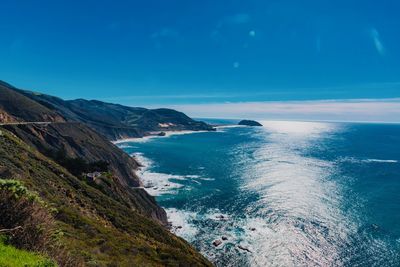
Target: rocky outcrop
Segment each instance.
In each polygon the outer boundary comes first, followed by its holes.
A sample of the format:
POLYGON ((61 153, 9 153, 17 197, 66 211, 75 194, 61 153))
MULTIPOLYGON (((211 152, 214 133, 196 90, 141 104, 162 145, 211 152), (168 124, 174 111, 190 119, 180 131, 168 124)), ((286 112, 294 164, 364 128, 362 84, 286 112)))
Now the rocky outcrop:
POLYGON ((14 117, 10 115, 6 112, 0 109, 0 123, 9 123, 18 121, 14 118, 14 117))
POLYGON ((216 247, 217 247, 222 244, 222 241, 220 240, 214 240, 212 244, 216 247))
POLYGON ((238 124, 238 125, 247 126, 263 126, 262 124, 256 121, 252 120, 241 120, 238 124))

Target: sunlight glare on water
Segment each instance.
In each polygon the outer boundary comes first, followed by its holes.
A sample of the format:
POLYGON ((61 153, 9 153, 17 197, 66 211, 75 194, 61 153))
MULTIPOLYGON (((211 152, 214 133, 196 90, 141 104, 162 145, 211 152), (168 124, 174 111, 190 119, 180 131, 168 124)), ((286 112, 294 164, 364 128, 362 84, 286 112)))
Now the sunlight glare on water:
POLYGON ((398 215, 389 213, 400 208, 395 201, 400 185, 396 179, 399 172, 398 143, 388 145, 388 140, 394 140, 400 131, 398 126, 311 122, 261 121, 264 127, 227 127, 214 132, 172 136, 167 138, 155 138, 146 142, 123 144, 125 151, 135 155, 145 166, 139 173, 149 193, 156 196, 158 201, 166 210, 174 232, 191 243, 217 266, 346 266, 400 266, 400 245, 397 224, 398 215), (223 242, 216 246, 212 243, 216 240, 223 242))
POLYGON ((345 222, 344 217, 339 208, 340 200, 340 194, 335 184, 327 179, 334 168, 331 162, 307 156, 307 150, 312 149, 324 135, 337 130, 334 126, 326 123, 308 122, 263 121, 265 130, 257 133, 259 138, 264 140, 261 144, 253 153, 254 163, 245 168, 243 189, 257 191, 260 195, 260 200, 253 204, 257 212, 258 222, 264 222, 263 230, 256 235, 250 237, 249 241, 257 252, 253 254, 251 261, 258 266, 266 264, 274 266, 327 265, 339 260, 336 243, 345 242, 347 230, 352 227, 345 222))

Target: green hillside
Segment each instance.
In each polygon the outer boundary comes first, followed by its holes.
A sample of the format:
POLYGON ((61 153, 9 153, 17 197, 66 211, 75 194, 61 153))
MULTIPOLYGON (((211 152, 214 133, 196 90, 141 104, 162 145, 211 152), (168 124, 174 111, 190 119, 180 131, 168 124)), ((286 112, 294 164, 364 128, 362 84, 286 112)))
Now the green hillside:
POLYGON ((35 267, 53 267, 58 266, 54 262, 38 254, 22 250, 17 249, 9 245, 6 245, 0 242, 0 267, 24 267, 28 266, 35 267))
POLYGON ((83 177, 77 177, 71 174, 67 170, 41 154, 8 131, 3 129, 0 138, 0 177, 19 180, 30 190, 38 193, 40 197, 50 207, 56 208, 57 212, 53 215, 60 234, 58 236, 60 242, 71 255, 75 259, 88 266, 210 266, 211 264, 185 241, 175 236, 157 222, 143 215, 138 211, 128 205, 123 198, 113 197, 112 192, 116 192, 114 186, 115 179, 111 173, 101 178, 103 182, 92 184, 83 177))

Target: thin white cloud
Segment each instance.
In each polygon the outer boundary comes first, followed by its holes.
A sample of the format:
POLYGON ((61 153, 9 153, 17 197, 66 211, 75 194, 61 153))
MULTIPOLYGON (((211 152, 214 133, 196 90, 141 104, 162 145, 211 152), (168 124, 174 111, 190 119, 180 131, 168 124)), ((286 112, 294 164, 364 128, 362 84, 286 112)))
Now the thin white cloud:
MULTIPOLYGON (((236 88, 230 88, 230 90, 220 90, 217 88, 209 88, 206 93, 198 93, 166 94, 133 95, 125 95, 102 98, 101 100, 106 101, 135 100, 140 99, 150 99, 154 100, 171 99, 224 99, 233 101, 236 98, 240 98, 255 97, 267 99, 272 97, 275 98, 278 96, 291 95, 295 92, 303 91, 308 92, 307 95, 312 95, 313 93, 320 94, 321 91, 328 92, 334 95, 347 92, 350 90, 387 90, 400 90, 400 82, 383 82, 381 83, 353 84, 342 86, 321 87, 316 90, 318 88, 310 87, 300 87, 287 89, 283 88, 272 88, 257 92, 252 92, 250 95, 248 91, 241 92, 237 92, 236 88)), ((137 89, 148 91, 156 91, 157 87, 141 87, 137 89)), ((198 92, 203 92, 202 88, 191 88, 191 91, 198 92)), ((240 62, 234 62, 232 66, 240 67, 240 62)), ((176 91, 177 88, 172 87, 167 89, 171 91, 176 91)), ((135 92, 135 89, 131 88, 129 89, 135 92)))
POLYGON ((375 28, 371 28, 370 31, 370 35, 374 44, 375 47, 378 53, 383 56, 385 55, 385 48, 381 40, 379 32, 375 28))
POLYGON ((285 101, 263 102, 222 103, 216 104, 199 104, 177 105, 168 106, 171 108, 177 109, 195 117, 241 118, 264 119, 281 119, 304 120, 325 120, 348 121, 363 121, 400 122, 400 98, 394 98, 392 99, 360 99, 338 100, 312 101, 285 101))

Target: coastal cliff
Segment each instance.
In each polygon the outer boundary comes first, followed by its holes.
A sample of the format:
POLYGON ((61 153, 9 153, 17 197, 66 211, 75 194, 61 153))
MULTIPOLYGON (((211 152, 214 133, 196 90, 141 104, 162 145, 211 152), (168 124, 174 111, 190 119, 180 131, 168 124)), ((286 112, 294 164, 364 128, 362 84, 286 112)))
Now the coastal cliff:
POLYGON ((150 110, 139 108, 132 108, 95 101, 77 100, 67 101, 51 96, 19 90, 3 82, 0 85, 0 179, 14 179, 20 181, 30 190, 37 193, 47 205, 57 208, 54 218, 60 231, 64 233, 59 240, 71 256, 83 265, 108 266, 144 266, 212 266, 207 260, 182 239, 171 234, 166 228, 167 222, 166 213, 142 187, 140 179, 135 172, 140 164, 109 141, 123 137, 138 137, 162 130, 212 130, 211 126, 191 119, 182 113, 168 109, 150 110))
POLYGON ((175 110, 162 108, 158 109, 149 109, 138 107, 129 107, 117 104, 108 103, 95 100, 75 99, 77 100, 63 100, 57 97, 47 95, 24 90, 17 90, 22 94, 31 100, 35 101, 45 107, 50 111, 60 115, 67 121, 72 122, 81 122, 102 134, 110 140, 141 137, 162 131, 179 131, 183 130, 200 131, 200 130, 213 131, 213 127, 203 122, 194 120, 182 113, 175 110))

